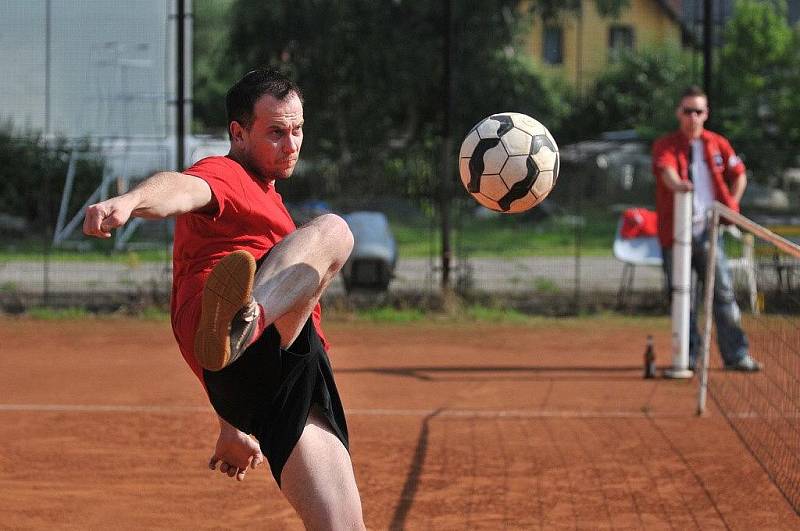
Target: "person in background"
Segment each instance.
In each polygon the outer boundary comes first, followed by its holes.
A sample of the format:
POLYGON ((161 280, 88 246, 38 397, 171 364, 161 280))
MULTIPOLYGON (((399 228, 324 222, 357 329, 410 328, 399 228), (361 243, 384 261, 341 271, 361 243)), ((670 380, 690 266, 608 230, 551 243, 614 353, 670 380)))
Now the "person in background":
MULTIPOLYGON (((708 238, 707 213, 715 200, 738 212, 747 182, 745 167, 726 138, 704 128, 709 115, 708 97, 698 86, 689 86, 682 94, 675 112, 680 128, 654 141, 652 149, 653 172, 656 182, 656 208, 658 216, 658 231, 668 292, 672 291, 672 261, 674 193, 693 191, 691 263, 698 279, 696 292, 692 298, 690 325, 689 368, 694 370, 701 341, 697 325, 697 301, 701 299, 703 281, 708 263, 708 238)), ((749 342, 741 326, 741 314, 735 299, 731 273, 720 238, 716 243, 716 266, 713 300, 713 311, 719 349, 726 369, 749 372, 760 371, 761 365, 749 354, 749 342)))

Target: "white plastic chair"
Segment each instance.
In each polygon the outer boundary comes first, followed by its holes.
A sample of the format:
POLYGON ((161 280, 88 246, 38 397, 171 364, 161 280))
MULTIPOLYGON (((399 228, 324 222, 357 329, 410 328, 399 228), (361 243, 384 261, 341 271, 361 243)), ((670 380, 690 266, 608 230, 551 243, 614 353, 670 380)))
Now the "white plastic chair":
MULTIPOLYGON (((619 220, 616 231, 613 247, 613 253, 616 258, 624 263, 622 276, 618 294, 618 306, 623 307, 633 285, 635 270, 636 266, 642 266, 661 267, 663 261, 660 244, 656 236, 643 236, 625 239, 621 235, 623 220, 619 220)), ((744 275, 745 284, 751 313, 755 314, 759 313, 756 275, 755 270, 753 237, 749 234, 743 233, 736 227, 731 225, 724 228, 727 233, 737 239, 742 241, 742 254, 738 257, 728 257, 728 261, 732 274, 739 272, 744 275)))
POLYGON ((661 267, 663 261, 660 244, 656 236, 642 236, 631 238, 622 238, 621 233, 623 222, 621 217, 617 226, 613 247, 613 253, 616 258, 624 263, 622 276, 618 294, 618 306, 623 307, 626 299, 632 288, 634 279, 635 269, 638 266, 661 267))

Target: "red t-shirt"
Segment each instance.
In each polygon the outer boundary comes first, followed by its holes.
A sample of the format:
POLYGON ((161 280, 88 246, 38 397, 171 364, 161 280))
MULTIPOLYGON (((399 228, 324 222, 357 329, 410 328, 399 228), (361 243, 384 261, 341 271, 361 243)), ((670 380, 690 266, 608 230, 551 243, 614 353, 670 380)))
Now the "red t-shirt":
MULTIPOLYGON (((664 247, 670 247, 673 241, 674 193, 664 184, 660 174, 660 168, 671 167, 676 171, 682 180, 688 180, 688 154, 690 147, 689 139, 679 131, 660 137, 652 146, 652 162, 656 183, 656 207, 658 214, 658 231, 660 244, 664 247)), ((732 196, 729 187, 733 181, 745 172, 745 167, 727 140, 723 136, 705 129, 701 136, 704 146, 704 158, 710 173, 716 200, 735 211, 739 212, 739 206, 732 196)))
MULTIPOLYGON (((216 156, 202 159, 182 173, 202 178, 210 187, 217 204, 217 210, 212 214, 191 212, 177 216, 173 249, 173 282, 171 304, 172 327, 181 352, 195 374, 203 381, 202 371, 193 353, 194 337, 200 319, 202 291, 207 277, 215 264, 232 251, 241 249, 250 252, 257 261, 287 235, 297 229, 273 183, 268 184, 253 177, 237 162, 227 157, 216 156)), ((321 330, 321 311, 318 303, 312 314, 313 321, 326 349, 328 344, 321 330)))

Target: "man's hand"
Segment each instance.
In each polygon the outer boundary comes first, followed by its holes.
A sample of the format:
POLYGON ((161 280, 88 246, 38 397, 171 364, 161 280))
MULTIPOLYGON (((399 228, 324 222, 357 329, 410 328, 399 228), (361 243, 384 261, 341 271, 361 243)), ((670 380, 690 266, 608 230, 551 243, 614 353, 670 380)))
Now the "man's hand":
POLYGON ((678 192, 687 192, 693 190, 693 183, 690 181, 685 181, 681 180, 673 184, 672 187, 673 191, 678 192))
POLYGON ((104 238, 108 238, 112 235, 110 231, 124 225, 129 219, 134 208, 134 204, 129 197, 126 195, 112 198, 102 202, 91 205, 87 208, 83 226, 83 231, 86 235, 104 238))
POLYGON ((660 170, 660 175, 663 182, 672 192, 687 192, 693 190, 693 182, 686 180, 682 180, 675 169, 671 167, 662 167, 660 170))
POLYGON ((217 463, 221 462, 219 470, 230 477, 235 477, 239 481, 243 481, 248 467, 254 469, 264 461, 258 442, 252 437, 238 430, 220 418, 220 434, 217 441, 215 451, 209 462, 209 468, 215 470, 217 463))

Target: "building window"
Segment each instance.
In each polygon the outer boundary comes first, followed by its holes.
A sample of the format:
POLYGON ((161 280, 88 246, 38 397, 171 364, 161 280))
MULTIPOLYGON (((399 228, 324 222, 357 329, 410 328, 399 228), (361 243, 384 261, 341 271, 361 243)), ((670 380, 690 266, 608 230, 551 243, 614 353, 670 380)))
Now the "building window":
POLYGON ((634 47, 635 42, 634 31, 631 26, 616 25, 609 27, 609 48, 611 59, 617 59, 622 52, 632 50, 634 47))
POLYGON ((562 28, 557 26, 545 26, 543 34, 543 59, 546 64, 556 65, 563 63, 563 35, 562 28))

